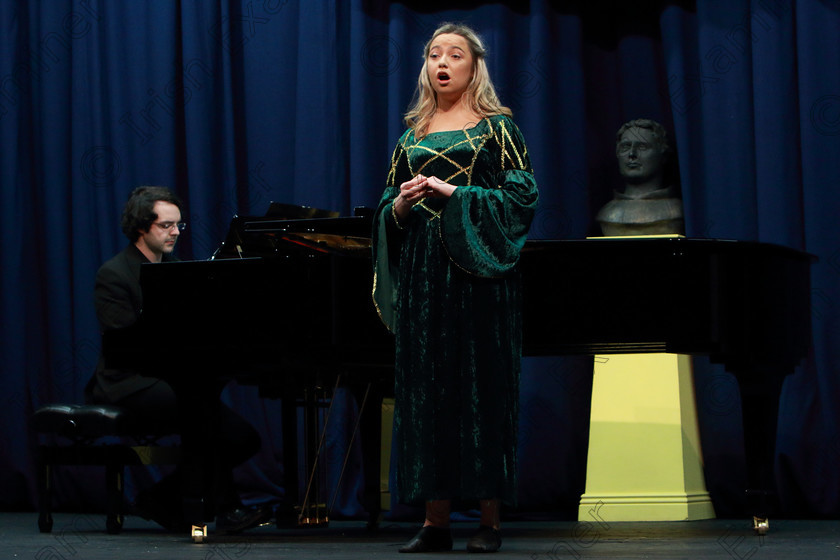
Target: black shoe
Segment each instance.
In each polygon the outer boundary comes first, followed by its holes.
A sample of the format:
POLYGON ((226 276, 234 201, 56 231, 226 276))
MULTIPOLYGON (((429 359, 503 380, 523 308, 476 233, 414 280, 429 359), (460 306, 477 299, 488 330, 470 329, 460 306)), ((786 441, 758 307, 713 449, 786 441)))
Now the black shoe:
POLYGON ((399 549, 399 553, 413 553, 428 552, 451 551, 453 544, 450 529, 431 526, 424 526, 408 543, 399 549))
POLYGON ((220 535, 226 535, 235 534, 258 526, 269 521, 272 516, 272 512, 270 508, 248 508, 241 506, 226 511, 218 515, 216 521, 216 533, 220 535))
POLYGON ((467 552, 496 552, 501 546, 501 535, 499 530, 485 525, 480 525, 479 529, 469 540, 467 544, 467 552))

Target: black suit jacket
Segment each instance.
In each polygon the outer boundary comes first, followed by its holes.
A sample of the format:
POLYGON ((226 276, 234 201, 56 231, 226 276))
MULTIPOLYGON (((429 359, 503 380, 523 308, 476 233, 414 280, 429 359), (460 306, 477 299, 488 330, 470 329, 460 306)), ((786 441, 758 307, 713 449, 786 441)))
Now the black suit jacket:
MULTIPOLYGON (((95 308, 102 332, 109 330, 124 328, 133 324, 139 319, 142 307, 142 294, 139 280, 141 264, 150 262, 132 242, 125 249, 103 264, 97 272, 94 293, 95 308)), ((101 354, 93 377, 86 388, 86 396, 89 401, 101 403, 116 403, 128 396, 153 385, 159 379, 141 375, 138 371, 127 369, 107 369, 101 354)), ((178 260, 169 255, 164 255, 163 261, 178 260)))

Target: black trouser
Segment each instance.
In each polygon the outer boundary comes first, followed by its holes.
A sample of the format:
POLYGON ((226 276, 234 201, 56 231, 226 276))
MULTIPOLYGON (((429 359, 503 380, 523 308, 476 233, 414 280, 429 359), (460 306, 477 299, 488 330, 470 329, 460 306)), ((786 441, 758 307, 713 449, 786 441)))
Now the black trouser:
MULTIPOLYGON (((202 500, 206 517, 241 504, 233 485, 233 468, 253 456, 261 448, 261 438, 255 429, 243 418, 219 400, 220 385, 213 383, 184 383, 177 392, 165 380, 158 380, 152 386, 113 403, 123 407, 148 426, 151 433, 176 433, 181 435, 183 458, 177 470, 148 491, 164 500, 202 500)), ((198 519, 186 519, 194 523, 198 519)))

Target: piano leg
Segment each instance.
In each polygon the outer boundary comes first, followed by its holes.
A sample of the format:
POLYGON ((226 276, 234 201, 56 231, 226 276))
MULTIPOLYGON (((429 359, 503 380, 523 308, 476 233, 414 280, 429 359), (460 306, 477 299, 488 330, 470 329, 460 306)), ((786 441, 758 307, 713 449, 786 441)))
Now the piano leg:
POLYGON ((179 382, 171 382, 177 395, 181 427, 181 442, 183 453, 181 465, 181 485, 184 519, 187 524, 191 526, 190 537, 196 543, 204 542, 207 535, 207 521, 215 518, 215 507, 222 501, 224 489, 219 488, 217 475, 220 471, 221 459, 216 435, 220 430, 220 395, 223 384, 205 380, 199 381, 180 380, 179 382))
POLYGON ((769 529, 769 517, 775 508, 776 497, 774 471, 775 449, 779 404, 784 374, 773 373, 758 377, 754 372, 750 375, 739 377, 740 387, 747 473, 747 488, 746 492, 748 512, 753 516, 753 528, 757 535, 765 535, 769 529))
MULTIPOLYGON (((380 485, 382 406, 383 398, 391 391, 385 391, 381 382, 366 383, 352 382, 347 385, 360 409, 356 437, 360 437, 364 474, 364 491, 363 506, 368 514, 368 528, 372 529, 378 526, 382 510, 380 485)), ((307 390, 306 386, 287 385, 279 393, 263 394, 263 396, 279 396, 282 400, 283 460, 284 470, 285 506, 277 509, 277 526, 282 528, 293 519, 297 518, 296 508, 301 499, 298 456, 299 424, 298 419, 299 405, 304 404, 304 419, 310 423, 309 430, 310 434, 316 424, 309 413, 318 410, 313 401, 308 403, 305 397, 301 403, 299 395, 307 390)), ((309 476, 313 473, 312 459, 305 461, 304 470, 309 476)), ((317 451, 317 446, 308 443, 308 454, 312 455, 313 450, 317 451)))
POLYGON ((329 523, 329 507, 323 501, 324 478, 326 471, 326 465, 322 456, 325 446, 329 417, 332 410, 332 397, 327 397, 327 391, 317 385, 305 388, 302 401, 304 418, 304 430, 305 472, 307 477, 303 499, 298 516, 298 526, 326 527, 329 523))
POLYGON ((297 397, 295 389, 288 389, 281 394, 283 451, 284 503, 278 510, 276 519, 278 528, 282 528, 296 518, 295 507, 300 501, 298 454, 298 418, 297 397))

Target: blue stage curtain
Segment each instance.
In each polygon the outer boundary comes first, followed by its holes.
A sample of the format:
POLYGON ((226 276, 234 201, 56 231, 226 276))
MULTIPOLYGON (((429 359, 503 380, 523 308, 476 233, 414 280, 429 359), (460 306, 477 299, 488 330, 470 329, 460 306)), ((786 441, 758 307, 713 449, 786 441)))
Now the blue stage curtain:
MULTIPOLYGON (((462 21, 476 28, 488 44, 490 75, 526 137, 542 195, 531 238, 579 238, 599 232, 593 216, 620 185, 614 153, 615 131, 627 120, 647 116, 664 124, 676 145, 688 236, 766 241, 808 251, 821 259, 813 268, 812 299, 813 348, 807 360, 785 383, 779 418, 777 475, 784 516, 830 516, 840 514, 840 386, 840 323, 840 231, 837 163, 840 153, 840 4, 829 0, 732 0, 725 2, 662 1, 640 4, 535 0, 520 2, 213 0, 20 0, 0 3, 0 384, 0 508, 34 508, 33 434, 25 426, 36 407, 52 401, 79 402, 100 350, 92 299, 93 278, 99 265, 125 245, 118 219, 128 193, 140 184, 170 185, 185 199, 188 228, 177 249, 181 259, 207 259, 220 244, 233 215, 262 215, 272 200, 351 213, 355 206, 374 206, 383 188, 390 153, 404 126, 401 117, 413 94, 425 41, 441 21, 462 21)), ((560 357, 524 360, 520 440, 520 511, 549 511, 573 519, 584 484, 592 359, 560 357)), ((696 358, 696 385, 707 482, 719 516, 740 515, 744 475, 738 385, 721 367, 696 358)), ((263 433, 264 451, 237 474, 252 501, 269 501, 283 494, 279 402, 259 399, 255 388, 230 386, 224 397, 263 433)), ((63 507, 93 507, 86 476, 72 470, 58 499, 63 507)), ((337 515, 360 516, 355 465, 337 506, 337 515)), ((329 437, 331 453, 339 453, 350 441, 346 423, 329 437)), ((162 327, 166 344, 177 344, 177 321, 162 327)), ((342 393, 338 410, 351 419, 357 406, 342 393)))

